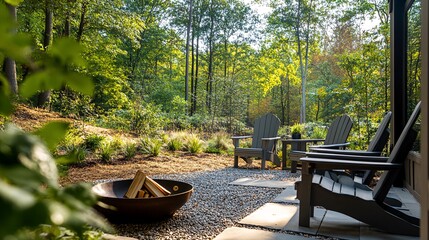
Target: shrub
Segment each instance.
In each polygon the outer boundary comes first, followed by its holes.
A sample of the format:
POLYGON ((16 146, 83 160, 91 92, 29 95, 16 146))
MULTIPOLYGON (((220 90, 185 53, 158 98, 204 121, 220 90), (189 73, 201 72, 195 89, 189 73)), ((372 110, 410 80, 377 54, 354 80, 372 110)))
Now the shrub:
POLYGON ((316 139, 324 139, 326 136, 326 129, 322 127, 315 126, 313 129, 311 136, 311 138, 316 139))
POLYGON ((85 148, 93 152, 94 152, 101 147, 101 144, 105 137, 100 135, 94 134, 89 134, 85 139, 83 145, 84 143, 85 148))
POLYGON ((129 160, 133 158, 137 153, 137 144, 133 142, 130 142, 126 143, 123 149, 124 157, 127 160, 129 160))
POLYGON ((115 150, 112 146, 111 142, 109 141, 104 141, 102 142, 101 142, 99 150, 100 150, 100 156, 102 161, 106 162, 110 162, 115 152, 115 150))
POLYGON ((71 145, 68 150, 68 154, 69 154, 75 159, 80 162, 85 160, 89 153, 87 149, 84 146, 80 145, 71 145))
POLYGON ((223 132, 219 132, 214 134, 213 134, 211 138, 209 139, 208 144, 206 151, 206 152, 215 153, 223 153, 228 151, 232 149, 233 148, 232 141, 229 135, 223 132))
POLYGON ((157 156, 160 154, 162 147, 163 143, 161 140, 157 139, 146 138, 142 138, 141 140, 141 144, 142 152, 146 154, 148 154, 152 156, 157 156))
POLYGON ((193 134, 189 136, 188 135, 187 140, 185 145, 185 149, 190 152, 193 153, 199 153, 203 151, 204 149, 204 142, 199 139, 196 135, 193 134))
POLYGON ((112 140, 110 142, 112 146, 112 148, 117 149, 122 149, 124 146, 125 145, 125 141, 119 136, 114 136, 112 140))
POLYGON ((168 143, 167 144, 167 149, 171 151, 177 151, 182 149, 183 147, 183 141, 180 139, 176 137, 171 139, 170 139, 168 143))

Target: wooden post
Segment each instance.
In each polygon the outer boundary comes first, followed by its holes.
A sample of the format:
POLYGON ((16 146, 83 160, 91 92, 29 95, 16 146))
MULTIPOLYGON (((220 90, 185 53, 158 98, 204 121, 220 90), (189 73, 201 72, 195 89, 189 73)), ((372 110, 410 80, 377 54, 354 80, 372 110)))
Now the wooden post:
POLYGON ((391 108, 393 113, 391 126, 392 132, 392 144, 396 143, 402 131, 406 124, 407 120, 407 68, 406 64, 407 40, 406 36, 407 30, 406 8, 405 7, 406 1, 402 0, 390 0, 391 30, 391 108))
POLYGON ((421 11, 422 19, 422 40, 421 44, 422 48, 422 72, 421 87, 422 109, 422 120, 421 124, 422 128, 421 133, 421 143, 422 165, 420 172, 422 181, 421 198, 420 204, 421 206, 420 231, 420 239, 429 239, 429 168, 429 152, 428 148, 429 144, 429 39, 429 0, 422 0, 422 7, 421 11))
POLYGON ((308 227, 310 227, 310 218, 312 214, 311 205, 311 200, 312 174, 311 170, 310 165, 307 161, 302 163, 302 168, 301 172, 302 176, 301 184, 299 194, 300 192, 299 200, 300 198, 299 211, 299 226, 308 227))

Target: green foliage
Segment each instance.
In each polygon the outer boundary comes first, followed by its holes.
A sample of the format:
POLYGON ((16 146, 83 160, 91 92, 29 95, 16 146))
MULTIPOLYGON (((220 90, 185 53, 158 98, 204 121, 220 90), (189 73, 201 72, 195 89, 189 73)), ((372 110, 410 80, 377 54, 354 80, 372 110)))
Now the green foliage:
POLYGON ((79 145, 75 147, 72 150, 71 154, 76 157, 77 160, 81 162, 82 161, 84 161, 87 157, 89 153, 87 149, 84 147, 79 145))
POLYGON ((19 236, 23 239, 28 239, 29 235, 22 229, 35 230, 41 224, 48 224, 54 226, 64 226, 74 231, 80 236, 86 229, 87 224, 107 229, 107 225, 91 208, 96 201, 96 196, 90 191, 90 186, 81 184, 68 186, 62 188, 57 184, 58 174, 55 162, 47 149, 39 138, 25 133, 12 126, 8 125, 4 131, 0 132, 0 174, 4 177, 0 178, 0 204, 3 209, 0 213, 0 222, 3 226, 0 230, 0 238, 4 239, 13 235, 19 236))
POLYGON ((297 123, 295 124, 290 127, 292 135, 293 134, 299 133, 303 134, 304 133, 305 125, 306 124, 299 124, 297 123))
POLYGON ((127 160, 129 160, 136 156, 137 152, 137 144, 133 142, 129 142, 124 145, 123 150, 124 158, 127 160))
POLYGON ((81 49, 80 45, 71 39, 67 38, 57 40, 55 43, 49 50, 43 65, 39 66, 41 70, 28 76, 28 77, 20 87, 20 92, 23 97, 28 98, 32 96, 41 90, 49 90, 53 89, 58 90, 65 86, 69 87, 71 89, 87 95, 92 95, 94 88, 94 83, 86 76, 77 71, 71 70, 71 66, 78 67, 84 67, 84 62, 80 54, 81 53, 81 49), (51 81, 51 79, 55 79, 55 81, 51 81))
POLYGON ((183 147, 183 139, 179 139, 178 137, 173 137, 175 138, 171 138, 168 142, 167 145, 167 149, 171 151, 177 151, 182 149, 183 147))
POLYGON ((64 138, 64 137, 68 131, 69 127, 69 123, 65 122, 51 122, 47 124, 42 128, 38 129, 35 133, 37 135, 45 142, 47 147, 51 150, 54 150, 58 145, 64 138))
POLYGON ((150 138, 142 138, 141 141, 141 149, 142 153, 148 154, 151 156, 158 156, 160 153, 162 149, 163 143, 160 139, 150 138))
POLYGON ((324 139, 326 136, 327 131, 326 128, 321 127, 317 126, 315 126, 312 130, 310 137, 310 138, 315 139, 324 139))
MULTIPOLYGON (((91 190, 91 186, 87 184, 78 184, 60 187, 58 183, 58 171, 55 160, 48 149, 54 150, 58 142, 63 142, 68 127, 68 123, 50 123, 36 132, 40 137, 26 133, 10 124, 0 131, 0 207, 0 239, 40 239, 52 234, 61 238, 71 234, 77 239, 90 238, 89 232, 85 233, 91 226, 106 230, 110 229, 107 223, 91 208, 97 201, 95 194, 91 190), (51 231, 47 229, 46 225, 50 226, 51 231)), ((15 34, 16 26, 4 5, 0 2, 0 61, 9 56, 13 60, 23 63, 34 71, 30 74, 22 77, 23 82, 20 86, 20 92, 24 97, 28 97, 42 90, 52 89, 59 89, 66 86, 86 94, 92 94, 92 82, 85 82, 89 79, 74 70, 81 66, 79 47, 75 42, 66 39, 57 41, 46 56, 41 57, 37 62, 31 62, 33 58, 29 38, 20 34, 15 34)), ((0 115, 9 115, 12 111, 12 100, 15 96, 10 93, 9 85, 4 76, 0 75, 0 115)), ((20 4, 19 0, 7 0, 12 5, 20 4)), ((97 237, 93 233, 90 237, 97 237)))
POLYGON ((110 141, 111 144, 114 149, 122 149, 125 144, 125 143, 124 139, 120 136, 114 136, 110 141))
POLYGON ((119 129, 125 130, 133 132, 137 134, 143 134, 151 136, 157 135, 159 131, 163 128, 164 124, 161 114, 160 109, 156 106, 152 104, 144 104, 142 105, 136 104, 128 110, 115 110, 103 116, 99 119, 97 119, 97 124, 101 126, 110 128, 119 129))
POLYGON ((184 146, 185 150, 190 152, 191 153, 198 153, 203 152, 204 148, 204 143, 198 136, 194 134, 191 134, 187 136, 185 145, 184 146))
POLYGON ((100 143, 99 150, 100 157, 102 161, 107 163, 110 162, 115 153, 116 150, 111 142, 112 141, 105 140, 100 143))
POLYGON ((85 148, 93 152, 97 151, 100 147, 101 148, 102 143, 105 139, 105 137, 100 135, 95 134, 91 134, 87 136, 86 136, 83 144, 85 148))
POLYGON ((213 134, 209 140, 208 141, 208 145, 206 149, 205 148, 205 152, 212 153, 225 153, 232 150, 233 148, 232 141, 227 133, 223 132, 219 132, 214 134, 213 134))

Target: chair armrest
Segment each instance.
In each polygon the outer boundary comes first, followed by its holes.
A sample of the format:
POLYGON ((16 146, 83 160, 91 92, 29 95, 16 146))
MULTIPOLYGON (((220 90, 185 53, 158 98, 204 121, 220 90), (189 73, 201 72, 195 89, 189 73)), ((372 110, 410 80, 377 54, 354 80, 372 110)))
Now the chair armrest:
POLYGON ((232 136, 231 139, 232 137, 234 147, 237 148, 239 147, 239 140, 242 139, 252 138, 254 136, 250 135, 246 135, 248 136, 232 136))
POLYGON ((345 160, 335 159, 315 158, 305 157, 300 159, 304 163, 309 164, 312 168, 320 170, 344 169, 357 170, 389 170, 400 169, 402 166, 402 164, 396 163, 381 162, 363 161, 357 161, 345 160))
POLYGON ((272 142, 275 142, 273 143, 273 147, 275 150, 275 146, 277 141, 278 140, 282 137, 272 137, 268 138, 261 138, 262 142, 262 149, 265 150, 272 150, 267 148, 269 148, 269 144, 272 142))
POLYGON ((341 154, 322 153, 316 152, 307 152, 305 157, 312 158, 335 159, 353 161, 358 161, 377 162, 387 162, 388 158, 389 157, 373 156, 351 155, 341 154))
POLYGON ((380 156, 381 154, 381 152, 375 152, 363 150, 350 150, 332 149, 326 148, 310 147, 310 151, 321 153, 343 154, 348 155, 352 155, 371 156, 380 156))
POLYGON ((246 135, 248 136, 233 136, 230 138, 235 139, 242 139, 251 138, 254 136, 250 135, 246 135))
POLYGON ((282 137, 272 137, 268 138, 261 138, 262 141, 267 141, 278 140, 282 137))
POLYGON ((334 149, 338 149, 342 147, 345 147, 351 144, 348 142, 344 143, 332 144, 321 145, 311 146, 313 148, 323 148, 334 149))

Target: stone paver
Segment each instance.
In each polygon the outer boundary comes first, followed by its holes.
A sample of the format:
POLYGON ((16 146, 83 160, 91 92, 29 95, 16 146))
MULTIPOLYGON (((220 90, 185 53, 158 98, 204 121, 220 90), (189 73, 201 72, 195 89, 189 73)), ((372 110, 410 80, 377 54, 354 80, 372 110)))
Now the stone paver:
POLYGON ((236 227, 232 227, 225 230, 213 240, 237 240, 241 239, 250 240, 306 240, 311 238, 309 237, 304 237, 296 235, 292 235, 288 234, 272 232, 261 230, 241 228, 236 227))
POLYGON ((317 233, 321 235, 345 239, 355 240, 359 240, 360 234, 360 228, 362 225, 362 223, 346 215, 337 212, 331 211, 327 211, 325 215, 317 233))
POLYGON ((284 203, 299 204, 299 201, 296 197, 296 191, 293 186, 290 186, 283 190, 272 202, 277 203, 284 203))
POLYGON ((257 210, 240 221, 239 223, 244 224, 259 226, 272 229, 276 229, 280 230, 283 229, 296 212, 296 206, 280 204, 276 203, 267 203, 257 210))
POLYGON ((284 188, 295 185, 294 184, 294 182, 290 181, 282 181, 266 180, 260 179, 244 178, 240 178, 228 184, 237 185, 248 186, 261 187, 280 188, 284 188))
POLYGON ((299 226, 299 211, 298 206, 295 206, 295 213, 284 228, 282 230, 297 232, 311 234, 316 235, 324 217, 326 213, 326 210, 322 208, 317 208, 317 206, 314 210, 314 217, 310 218, 310 228, 299 226))

